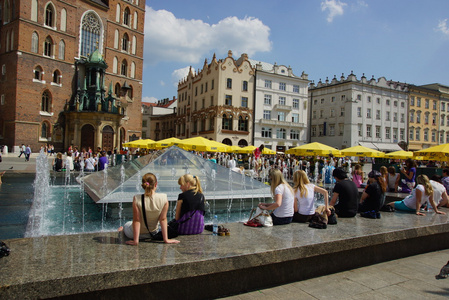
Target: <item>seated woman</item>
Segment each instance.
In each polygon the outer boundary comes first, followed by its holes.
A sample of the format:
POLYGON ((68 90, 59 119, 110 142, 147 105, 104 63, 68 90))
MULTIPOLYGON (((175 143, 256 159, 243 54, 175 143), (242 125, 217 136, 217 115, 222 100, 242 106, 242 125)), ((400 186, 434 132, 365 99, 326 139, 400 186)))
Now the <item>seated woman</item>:
POLYGON ((285 180, 281 171, 276 169, 270 173, 271 183, 271 192, 274 197, 275 202, 271 203, 259 203, 258 207, 263 210, 274 210, 271 214, 273 221, 273 225, 282 225, 291 223, 293 218, 294 210, 294 193, 292 188, 285 180))
POLYGON ((199 178, 190 174, 185 174, 178 179, 178 183, 182 192, 178 197, 176 209, 176 214, 175 218, 179 225, 178 228, 178 233, 182 235, 199 234, 203 232, 204 226, 205 200, 199 178))
POLYGON ((397 174, 394 166, 390 166, 389 168, 388 166, 388 175, 387 179, 388 189, 389 192, 398 192, 399 185, 400 181, 400 175, 398 172, 397 174))
POLYGON ((302 223, 309 222, 315 213, 315 192, 322 194, 324 196, 325 208, 326 212, 328 216, 331 214, 328 203, 329 202, 328 191, 313 184, 309 180, 305 172, 301 170, 297 170, 293 175, 295 197, 294 206, 294 210, 293 221, 302 223))
POLYGON ((170 244, 180 242, 177 240, 168 238, 167 221, 167 213, 169 206, 167 195, 156 193, 157 183, 157 179, 155 175, 151 173, 147 173, 142 178, 142 186, 145 191, 144 195, 135 195, 133 198, 133 220, 126 223, 117 230, 124 232, 125 236, 133 240, 126 241, 126 244, 133 245, 139 245, 139 239, 150 238, 158 232, 158 224, 160 223, 162 233, 163 241, 170 244), (145 210, 142 207, 144 204, 145 210))
POLYGON ((384 194, 386 191, 386 183, 381 173, 377 171, 371 171, 368 175, 368 180, 369 184, 363 193, 360 200, 359 209, 360 214, 362 217, 375 218, 380 218, 379 210, 384 204, 384 194))
POLYGON ((424 215, 420 210, 422 204, 426 203, 426 201, 429 201, 433 208, 436 214, 446 214, 443 212, 438 210, 438 209, 433 198, 433 189, 431 183, 426 175, 420 174, 416 180, 417 184, 416 188, 412 190, 411 194, 401 201, 399 201, 388 203, 388 205, 392 206, 397 210, 407 211, 416 213, 416 215, 424 215))
POLYGON ((449 207, 449 198, 446 190, 444 186, 441 182, 441 176, 437 175, 433 175, 431 178, 430 182, 434 191, 434 200, 437 205, 437 207, 449 207))

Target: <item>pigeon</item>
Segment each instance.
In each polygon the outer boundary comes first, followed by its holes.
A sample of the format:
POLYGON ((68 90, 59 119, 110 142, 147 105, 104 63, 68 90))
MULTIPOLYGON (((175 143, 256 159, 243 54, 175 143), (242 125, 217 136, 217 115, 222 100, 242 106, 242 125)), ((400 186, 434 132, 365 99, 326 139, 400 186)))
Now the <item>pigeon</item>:
POLYGON ((13 169, 13 166, 9 168, 9 169, 13 169))
POLYGON ((437 279, 444 279, 448 277, 449 273, 449 262, 448 260, 447 264, 442 267, 439 274, 434 277, 437 279))

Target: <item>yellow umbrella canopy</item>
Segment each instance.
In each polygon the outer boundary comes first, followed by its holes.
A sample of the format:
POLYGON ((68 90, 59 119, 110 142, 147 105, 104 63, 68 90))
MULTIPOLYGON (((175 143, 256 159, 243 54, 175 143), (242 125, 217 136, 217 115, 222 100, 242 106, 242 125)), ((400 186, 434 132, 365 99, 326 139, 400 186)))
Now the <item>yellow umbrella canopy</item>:
POLYGON ((191 138, 182 140, 178 143, 178 147, 179 147, 185 150, 203 151, 210 152, 226 152, 228 147, 227 145, 211 140, 201 137, 193 137, 195 138, 191 138))
POLYGON ((415 160, 417 156, 423 156, 423 159, 436 160, 449 160, 449 143, 445 144, 443 144, 435 146, 425 149, 419 151, 415 151, 414 154, 415 160))
POLYGON ((148 148, 151 149, 161 149, 165 148, 170 147, 179 143, 181 140, 177 138, 173 137, 165 139, 159 141, 155 141, 148 143, 148 148))
POLYGON ((349 156, 370 157, 383 157, 386 153, 376 150, 366 147, 358 145, 341 150, 340 151, 342 155, 349 156))
POLYGON ((238 153, 248 153, 246 154, 252 153, 257 147, 258 149, 258 147, 251 145, 243 147, 239 150, 238 149, 238 153))
POLYGON ((271 155, 276 154, 276 151, 273 150, 268 148, 264 148, 262 152, 262 154, 267 155, 271 155))
POLYGON ((228 151, 226 152, 233 153, 239 153, 239 152, 242 148, 242 147, 235 145, 231 146, 228 146, 228 151))
POLYGON ((121 144, 125 147, 136 148, 147 148, 148 143, 150 143, 154 142, 153 140, 149 139, 141 139, 137 140, 121 144))
POLYGON ((384 158, 398 159, 402 159, 413 158, 413 152, 411 151, 400 150, 400 151, 391 152, 384 155, 384 158))
POLYGON ((341 152, 339 150, 334 148, 317 142, 307 144, 303 145, 289 149, 285 152, 288 154, 291 154, 309 156, 313 156, 317 155, 324 156, 332 154, 333 155, 337 155, 341 152))

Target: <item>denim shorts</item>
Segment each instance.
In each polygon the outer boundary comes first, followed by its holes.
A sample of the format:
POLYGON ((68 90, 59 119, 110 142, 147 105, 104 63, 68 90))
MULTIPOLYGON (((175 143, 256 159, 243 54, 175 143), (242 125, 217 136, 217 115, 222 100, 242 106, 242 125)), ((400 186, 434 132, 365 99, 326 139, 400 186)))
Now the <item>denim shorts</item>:
POLYGON ((275 213, 271 213, 271 216, 273 221, 273 225, 281 225, 290 224, 292 221, 293 217, 277 217, 273 214, 275 213))

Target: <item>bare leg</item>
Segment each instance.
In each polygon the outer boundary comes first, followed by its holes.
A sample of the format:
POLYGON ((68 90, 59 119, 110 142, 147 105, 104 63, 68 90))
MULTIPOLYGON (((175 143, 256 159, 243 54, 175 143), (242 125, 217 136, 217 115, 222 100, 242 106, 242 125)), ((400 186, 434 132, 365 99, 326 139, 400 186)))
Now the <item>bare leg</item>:
POLYGON ((439 202, 438 207, 449 207, 449 198, 446 191, 442 195, 442 199, 440 203, 439 202))

